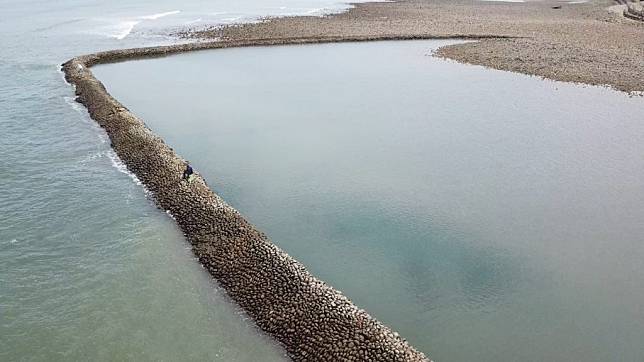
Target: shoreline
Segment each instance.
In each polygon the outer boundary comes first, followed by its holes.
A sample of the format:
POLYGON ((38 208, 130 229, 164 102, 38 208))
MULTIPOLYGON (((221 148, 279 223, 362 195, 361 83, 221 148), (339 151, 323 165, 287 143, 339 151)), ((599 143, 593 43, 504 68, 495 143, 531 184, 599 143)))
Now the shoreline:
POLYGON ((257 39, 276 39, 385 36, 394 37, 452 38, 473 39, 479 36, 480 42, 446 46, 438 49, 436 55, 463 63, 537 76, 553 80, 603 86, 633 94, 644 92, 644 22, 628 19, 621 15, 609 12, 608 7, 616 3, 612 0, 591 0, 585 3, 567 3, 556 0, 509 2, 470 0, 405 0, 396 2, 380 2, 356 3, 346 12, 319 17, 300 16, 269 18, 262 22, 189 30, 177 35, 191 39, 216 39, 224 41, 239 41, 257 39))

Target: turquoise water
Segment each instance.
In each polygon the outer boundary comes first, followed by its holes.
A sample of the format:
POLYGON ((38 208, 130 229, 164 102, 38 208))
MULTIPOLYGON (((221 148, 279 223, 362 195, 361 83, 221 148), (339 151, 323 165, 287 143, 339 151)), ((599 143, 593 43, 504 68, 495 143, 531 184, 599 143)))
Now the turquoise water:
POLYGON ((72 99, 74 90, 64 81, 58 66, 70 57, 94 51, 175 42, 164 34, 183 27, 251 20, 267 14, 316 14, 322 11, 339 11, 347 5, 325 0, 204 1, 32 1, 0 0, 0 215, 0 361, 141 360, 209 360, 232 361, 283 360, 283 351, 261 335, 239 310, 231 304, 194 259, 182 235, 168 216, 155 208, 142 187, 133 180, 110 149, 104 133, 72 99))
POLYGON ((312 272, 340 290, 436 360, 527 361, 641 361, 644 357, 644 192, 643 125, 640 117, 644 99, 602 88, 560 83, 431 58, 431 51, 447 41, 417 41, 280 47, 207 51, 96 67, 95 72, 111 92, 203 173, 212 187, 290 254, 307 265, 312 272))

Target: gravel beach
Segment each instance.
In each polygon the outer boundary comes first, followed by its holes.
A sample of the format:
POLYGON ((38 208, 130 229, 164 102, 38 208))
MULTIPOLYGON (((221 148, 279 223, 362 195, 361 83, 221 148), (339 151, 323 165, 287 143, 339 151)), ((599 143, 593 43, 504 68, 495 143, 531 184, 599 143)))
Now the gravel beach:
POLYGON ((398 2, 356 4, 354 8, 344 13, 321 17, 291 17, 271 19, 259 23, 208 29, 196 29, 184 35, 191 37, 228 40, 348 37, 408 36, 431 37, 461 37, 500 36, 512 38, 482 40, 478 42, 449 46, 439 50, 438 55, 461 62, 545 77, 551 79, 597 85, 607 85, 625 92, 644 91, 644 23, 624 18, 621 14, 607 11, 617 2, 600 0, 581 3, 554 1, 500 2, 490 1, 406 0, 398 2))

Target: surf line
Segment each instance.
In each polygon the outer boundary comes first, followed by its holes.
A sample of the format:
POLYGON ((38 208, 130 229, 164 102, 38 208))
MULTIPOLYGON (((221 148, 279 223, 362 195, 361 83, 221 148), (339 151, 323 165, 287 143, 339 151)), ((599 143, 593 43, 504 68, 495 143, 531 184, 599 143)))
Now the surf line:
POLYGON ((154 14, 141 16, 124 20, 113 26, 116 28, 116 32, 111 35, 113 37, 119 40, 125 39, 134 29, 135 27, 143 21, 150 20, 156 20, 168 16, 177 14, 181 12, 180 10, 174 10, 172 11, 165 12, 154 14))

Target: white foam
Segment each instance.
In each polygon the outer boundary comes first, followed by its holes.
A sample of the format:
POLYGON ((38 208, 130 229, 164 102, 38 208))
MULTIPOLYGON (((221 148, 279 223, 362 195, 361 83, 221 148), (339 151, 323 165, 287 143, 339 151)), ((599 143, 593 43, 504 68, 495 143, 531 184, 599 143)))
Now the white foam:
POLYGON ((148 191, 143 184, 134 173, 130 172, 125 164, 118 156, 114 150, 110 150, 106 153, 111 162, 114 167, 120 172, 127 175, 138 185, 143 186, 143 187, 147 195, 148 191))
POLYGON ((306 15, 319 16, 321 16, 329 12, 328 9, 322 8, 315 8, 305 12, 306 15))
POLYGON ((172 11, 166 12, 161 13, 143 16, 139 17, 139 19, 146 20, 154 20, 171 15, 174 15, 180 13, 180 10, 176 10, 172 11))
MULTIPOLYGON (((176 220, 176 219, 172 213, 171 214, 170 210, 167 210, 165 211, 168 216, 174 220, 176 220)), ((192 247, 188 248, 191 249, 191 248, 192 247)))
MULTIPOLYGON (((101 144, 105 144, 108 138, 104 130, 101 129, 96 123, 91 121, 90 117, 82 117, 83 121, 86 123, 90 123, 97 131, 97 137, 101 144)), ((69 106, 80 114, 83 115, 87 114, 86 109, 80 103, 76 102, 74 97, 64 96, 64 100, 69 106)))
POLYGON ((123 21, 110 27, 114 29, 108 36, 121 40, 128 36, 133 30, 136 25, 140 23, 140 21, 136 21, 132 20, 133 21, 123 21))
POLYGON ((235 17, 224 18, 220 20, 220 21, 224 23, 234 23, 238 22, 243 18, 240 16, 237 16, 235 17))
POLYGON ((58 66, 55 66, 56 70, 61 76, 64 82, 68 85, 72 86, 74 90, 76 89, 75 85, 72 84, 67 81, 65 72, 63 71, 62 67, 58 66))
POLYGON ((143 21, 156 20, 167 16, 174 15, 180 13, 180 10, 175 10, 171 11, 135 17, 130 17, 122 19, 114 24, 109 25, 101 28, 104 30, 101 34, 120 40, 124 40, 127 36, 131 34, 135 27, 143 21))
POLYGON ((78 112, 78 113, 83 114, 84 112, 84 108, 77 102, 76 102, 74 97, 70 97, 67 96, 63 97, 66 103, 71 106, 71 108, 78 112))
POLYGON ((90 153, 84 158, 79 162, 83 164, 84 164, 94 160, 97 159, 104 157, 106 154, 106 152, 104 151, 98 151, 100 152, 96 152, 90 153))

